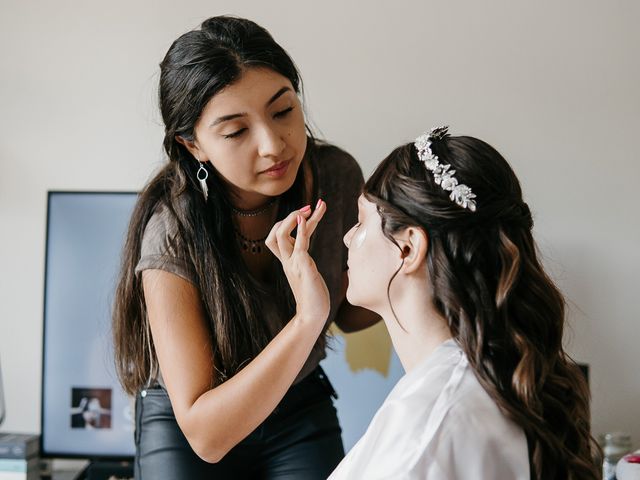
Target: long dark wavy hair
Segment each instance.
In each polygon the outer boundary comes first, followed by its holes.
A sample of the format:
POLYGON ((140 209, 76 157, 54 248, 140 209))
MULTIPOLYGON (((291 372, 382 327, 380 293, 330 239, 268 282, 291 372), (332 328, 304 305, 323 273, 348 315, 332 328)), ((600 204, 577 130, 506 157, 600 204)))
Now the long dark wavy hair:
POLYGON ((583 374, 563 349, 562 342, 565 319, 565 304, 563 296, 541 266, 532 234, 532 214, 523 199, 519 181, 506 160, 490 145, 476 138, 447 136, 431 145, 441 164, 450 164, 459 182, 468 185, 476 195, 477 211, 472 212, 455 204, 419 160, 413 143, 396 148, 379 166, 364 187, 364 196, 378 207, 384 234, 395 243, 393 235, 410 226, 419 226, 427 232, 429 239, 427 263, 434 306, 447 321, 453 337, 466 354, 478 380, 504 413, 523 428, 528 442, 531 477, 535 479, 600 479, 596 458, 598 447, 590 432, 589 391, 583 374))
MULTIPOLYGON (((147 319, 141 276, 134 271, 140 257, 143 234, 150 218, 159 207, 165 208, 178 227, 172 246, 176 256, 190 261, 194 268, 204 310, 209 322, 216 372, 212 386, 232 376, 266 346, 271 336, 264 320, 259 314, 258 293, 259 286, 252 279, 242 259, 233 229, 229 192, 211 164, 207 163, 209 196, 206 202, 196 178, 200 164, 175 137, 193 140, 195 124, 208 101, 218 92, 237 81, 245 70, 251 68, 268 68, 286 77, 291 83, 296 92, 300 93, 301 79, 292 59, 264 28, 249 20, 219 15, 204 21, 199 29, 184 34, 174 41, 160 65, 159 103, 165 127, 164 146, 169 161, 141 192, 133 212, 123 253, 121 271, 116 291, 113 315, 113 333, 117 373, 125 391, 135 395, 155 373, 157 361, 147 319)), ((292 187, 280 197, 278 219, 306 202, 312 202, 317 193, 307 191, 304 164, 310 165, 313 172, 315 142, 308 128, 309 138, 305 158, 292 187)), ((294 306, 292 294, 278 262, 274 267, 276 291, 280 294, 278 301, 284 319, 292 317, 294 306)))

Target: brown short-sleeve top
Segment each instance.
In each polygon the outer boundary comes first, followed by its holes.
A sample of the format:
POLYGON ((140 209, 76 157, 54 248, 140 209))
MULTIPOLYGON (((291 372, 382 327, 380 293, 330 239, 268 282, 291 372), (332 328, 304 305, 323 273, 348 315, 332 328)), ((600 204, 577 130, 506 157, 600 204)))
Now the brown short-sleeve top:
MULTIPOLYGON (((361 191, 363 183, 362 171, 354 158, 342 150, 332 145, 320 144, 314 157, 318 195, 327 203, 327 210, 312 239, 310 253, 326 283, 330 294, 331 304, 327 327, 333 322, 340 305, 343 273, 346 269, 347 251, 343 243, 343 235, 357 222, 357 199, 361 191)), ((142 241, 141 256, 136 267, 136 274, 148 269, 159 269, 173 273, 197 285, 197 281, 195 271, 189 259, 179 258, 172 246, 177 229, 175 221, 165 208, 159 206, 150 219, 146 227, 142 241)), ((278 333, 279 325, 286 324, 274 316, 281 315, 268 296, 261 296, 264 307, 265 321, 274 336, 278 333)), ((313 370, 326 355, 323 346, 318 342, 314 347, 295 382, 300 380, 313 370)), ((161 378, 157 378, 158 382, 163 383, 161 378)))

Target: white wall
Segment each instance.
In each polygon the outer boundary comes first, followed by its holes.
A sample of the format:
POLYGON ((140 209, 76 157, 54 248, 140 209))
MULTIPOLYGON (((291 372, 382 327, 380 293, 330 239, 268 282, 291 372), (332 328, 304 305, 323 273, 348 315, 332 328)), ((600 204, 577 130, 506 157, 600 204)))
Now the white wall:
POLYGON ((162 130, 155 104, 158 64, 173 39, 212 14, 230 13, 250 17, 267 27, 296 60, 304 76, 310 115, 324 136, 356 155, 366 174, 394 147, 436 124, 449 123, 454 134, 472 134, 493 143, 514 165, 536 218, 535 230, 547 263, 572 305, 566 341, 571 354, 592 366, 593 422, 595 433, 621 428, 632 433, 635 445, 640 448, 638 321, 640 317, 640 223, 637 212, 640 163, 636 149, 640 128, 640 4, 635 1, 454 1, 371 2, 229 1, 133 2, 121 0, 96 2, 0 0, 0 351, 7 392, 8 414, 3 431, 38 431, 39 412, 46 190, 139 189, 161 161, 162 130))

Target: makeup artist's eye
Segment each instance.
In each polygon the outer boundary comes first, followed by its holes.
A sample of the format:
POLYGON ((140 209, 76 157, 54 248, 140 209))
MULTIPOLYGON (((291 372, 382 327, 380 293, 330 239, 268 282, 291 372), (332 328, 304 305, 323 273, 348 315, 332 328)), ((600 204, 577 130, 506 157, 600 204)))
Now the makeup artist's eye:
POLYGON ((235 138, 242 134, 246 129, 247 128, 243 128, 239 130, 230 134, 224 135, 222 136, 226 139, 230 139, 235 138))
POLYGON ((294 107, 292 106, 290 107, 274 114, 274 118, 280 118, 284 117, 290 113, 293 109, 294 107))

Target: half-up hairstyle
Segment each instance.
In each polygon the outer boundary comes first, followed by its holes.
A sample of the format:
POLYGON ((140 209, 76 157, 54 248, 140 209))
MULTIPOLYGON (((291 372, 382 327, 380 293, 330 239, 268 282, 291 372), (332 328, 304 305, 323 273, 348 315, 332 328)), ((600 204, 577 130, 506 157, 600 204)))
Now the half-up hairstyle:
MULTIPOLYGON (((177 257, 186 259, 193 265, 203 307, 209 323, 216 373, 212 386, 232 376, 266 346, 271 335, 260 313, 259 286, 251 277, 242 258, 234 233, 228 192, 223 181, 210 163, 203 164, 208 170, 209 199, 205 200, 197 180, 197 171, 201 165, 175 137, 179 136, 190 141, 194 140, 194 127, 208 101, 221 90, 237 81, 248 68, 267 68, 288 78, 297 94, 301 89, 301 79, 292 59, 264 28, 246 19, 222 16, 205 20, 199 29, 185 33, 172 44, 160 65, 159 104, 165 128, 164 148, 169 161, 141 192, 132 216, 123 254, 121 272, 116 292, 113 316, 113 332, 117 373, 125 391, 135 395, 155 373, 157 362, 149 327, 140 274, 134 272, 140 258, 143 234, 151 216, 162 206, 178 228, 171 245, 177 257)), ((314 167, 315 141, 307 127, 309 136, 304 160, 292 187, 280 197, 278 219, 301 205, 314 201, 317 194, 306 190, 304 163, 314 167)), ((276 268, 275 290, 281 295, 276 299, 285 320, 293 316, 294 304, 290 289, 278 261, 276 268)))
POLYGON ((523 200, 519 181, 507 161, 491 146, 475 137, 445 137, 433 143, 431 148, 442 164, 450 164, 459 182, 468 185, 476 196, 477 209, 474 213, 454 203, 418 158, 415 145, 408 144, 395 149, 379 166, 364 187, 364 196, 376 205, 382 221, 382 231, 393 242, 393 235, 413 225, 425 230, 429 239, 427 262, 434 306, 447 321, 453 337, 466 354, 479 382, 506 415, 523 428, 528 441, 531 477, 535 479, 600 479, 595 457, 598 447, 590 432, 589 392, 584 376, 562 348, 565 313, 565 299, 541 266, 532 234, 533 219, 528 206, 523 200))

